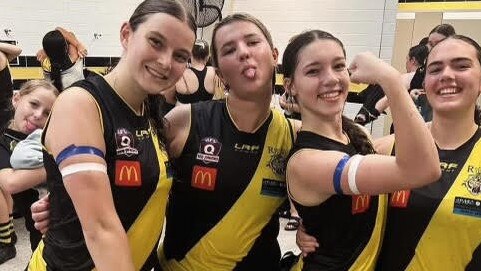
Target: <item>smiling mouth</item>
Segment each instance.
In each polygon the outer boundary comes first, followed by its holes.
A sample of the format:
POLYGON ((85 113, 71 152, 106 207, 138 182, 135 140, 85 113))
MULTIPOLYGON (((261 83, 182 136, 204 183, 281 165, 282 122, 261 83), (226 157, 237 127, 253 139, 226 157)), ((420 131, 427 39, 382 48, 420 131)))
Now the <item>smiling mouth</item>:
POLYGON ((438 95, 444 96, 445 95, 449 95, 456 94, 460 92, 458 88, 452 87, 448 88, 445 88, 438 91, 438 95))
POLYGON ((342 91, 329 91, 331 92, 327 92, 319 95, 320 98, 326 100, 332 100, 337 98, 341 95, 342 91))
POLYGON ((154 69, 153 69, 148 66, 146 66, 147 71, 154 77, 161 80, 167 80, 168 78, 168 77, 164 75, 161 73, 160 73, 154 69))

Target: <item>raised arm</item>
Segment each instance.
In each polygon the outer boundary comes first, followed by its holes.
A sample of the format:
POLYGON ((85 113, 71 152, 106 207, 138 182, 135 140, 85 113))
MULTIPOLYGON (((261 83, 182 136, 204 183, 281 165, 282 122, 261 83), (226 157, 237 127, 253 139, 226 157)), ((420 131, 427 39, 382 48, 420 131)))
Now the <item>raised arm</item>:
POLYGON ((8 66, 9 62, 20 54, 22 50, 17 46, 6 43, 0 43, 0 132, 3 132, 4 129, 8 124, 12 116, 13 111, 11 105, 11 100, 13 93, 13 87, 11 75, 8 66))
POLYGON ((83 44, 78 40, 74 33, 67 30, 61 27, 56 27, 55 31, 56 30, 60 31, 69 44, 69 53, 74 52, 76 53, 74 54, 78 54, 78 57, 82 58, 86 57, 88 53, 87 50, 83 44))
POLYGON ((394 68, 369 53, 357 55, 350 68, 352 81, 357 83, 380 84, 390 102, 391 110, 396 128, 396 157, 373 154, 348 158, 346 154, 338 151, 301 150, 292 156, 288 163, 287 176, 290 186, 290 192, 294 194, 294 198, 307 205, 318 204, 336 193, 334 178, 335 171, 339 171, 339 187, 343 194, 379 194, 426 185, 438 179, 440 175, 439 160, 435 145, 430 133, 416 109, 402 83, 401 76, 394 68), (291 179, 295 183, 302 180, 303 186, 291 185, 291 179), (347 160, 344 166, 340 166, 343 159, 347 160), (306 195, 310 195, 301 199, 299 195, 306 195))
MULTIPOLYGON (((81 224, 87 247, 98 270, 134 270, 132 258, 129 247, 126 233, 116 212, 111 192, 109 179, 105 171, 100 170, 107 165, 103 157, 93 154, 84 154, 71 156, 59 162, 59 167, 61 171, 69 166, 75 165, 79 166, 88 163, 92 170, 69 173, 64 172, 63 183, 72 201, 81 224), (93 170, 94 166, 99 170, 93 170)), ((73 145, 78 146, 84 146, 105 153, 105 145, 99 112, 96 103, 86 91, 78 88, 73 88, 59 96, 52 111, 49 126, 45 132, 45 146, 56 160, 60 152, 73 145)))
POLYGON ((18 46, 7 43, 0 42, 0 70, 1 70, 6 67, 7 63, 9 62, 20 55, 22 51, 22 49, 18 46))

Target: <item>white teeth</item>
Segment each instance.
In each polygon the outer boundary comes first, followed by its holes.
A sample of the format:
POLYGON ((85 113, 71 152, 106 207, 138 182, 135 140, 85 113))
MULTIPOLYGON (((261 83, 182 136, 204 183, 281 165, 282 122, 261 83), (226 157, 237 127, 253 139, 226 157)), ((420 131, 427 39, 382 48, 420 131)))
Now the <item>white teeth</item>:
POLYGON ((446 88, 439 91, 440 96, 441 95, 454 94, 458 92, 456 88, 446 88))
POLYGON ((254 68, 251 68, 244 70, 243 74, 247 77, 247 78, 252 79, 255 77, 256 71, 254 68))
POLYGON ((334 92, 330 92, 326 93, 320 95, 321 98, 334 98, 340 95, 340 92, 338 91, 334 92))

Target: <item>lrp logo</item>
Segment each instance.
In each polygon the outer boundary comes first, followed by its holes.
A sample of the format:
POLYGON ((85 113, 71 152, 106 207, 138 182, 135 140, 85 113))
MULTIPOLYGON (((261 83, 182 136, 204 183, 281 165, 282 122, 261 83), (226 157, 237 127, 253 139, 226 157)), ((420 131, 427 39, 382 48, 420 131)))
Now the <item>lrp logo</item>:
POLYGON ((199 166, 195 165, 193 168, 192 175, 192 179, 191 183, 192 187, 198 188, 200 189, 212 191, 215 189, 217 170, 216 168, 211 168, 199 166))
POLYGON ((140 163, 139 161, 133 161, 117 160, 115 167, 115 185, 121 186, 138 187, 142 185, 142 179, 140 163))

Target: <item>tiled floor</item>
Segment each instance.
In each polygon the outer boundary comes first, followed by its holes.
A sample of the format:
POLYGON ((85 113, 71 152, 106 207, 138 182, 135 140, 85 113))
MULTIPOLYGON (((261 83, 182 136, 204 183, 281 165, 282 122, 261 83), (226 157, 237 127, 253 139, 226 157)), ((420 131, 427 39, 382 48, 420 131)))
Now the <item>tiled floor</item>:
MULTIPOLYGON (((18 219, 14 221, 15 225, 15 229, 18 236, 18 241, 16 246, 17 252, 17 256, 13 259, 10 260, 5 263, 0 265, 0 271, 20 271, 24 270, 30 257, 31 253, 28 236, 26 231, 24 225, 23 219, 18 219)), ((287 219, 281 219, 280 222, 281 226, 279 236, 278 238, 283 255, 285 251, 291 250, 298 254, 299 250, 295 244, 295 231, 285 231, 284 227, 287 222, 287 219)))

